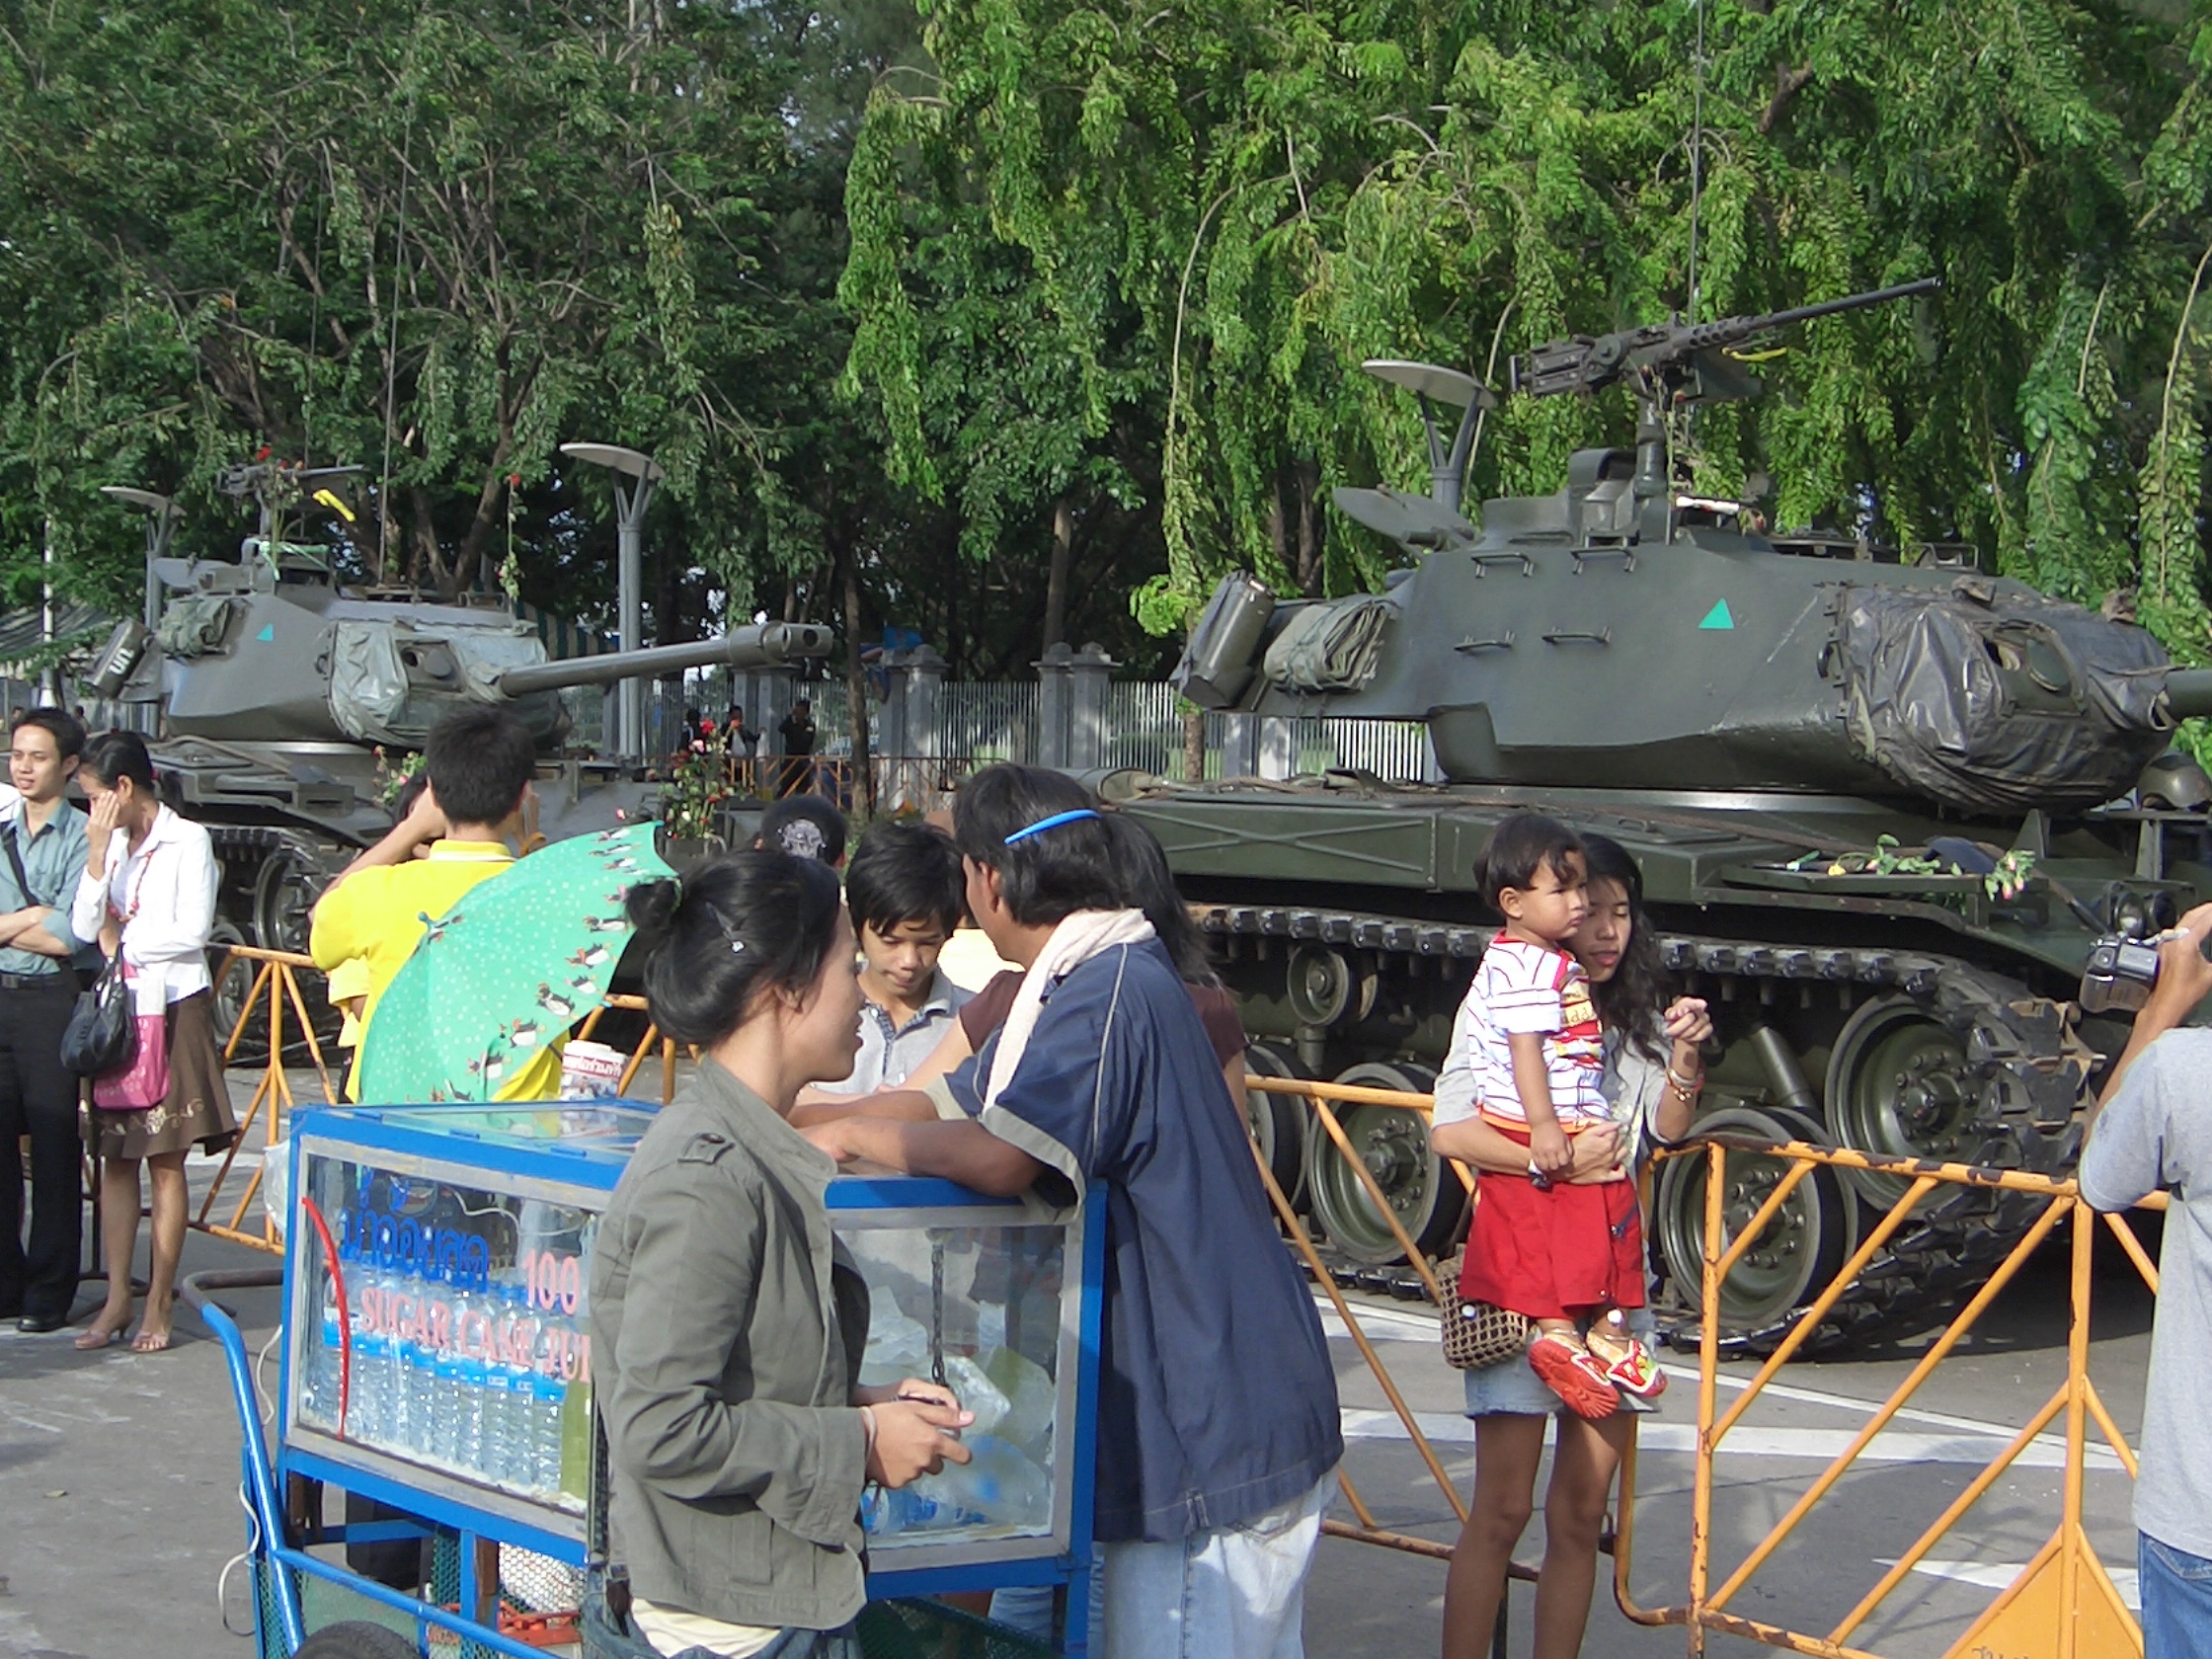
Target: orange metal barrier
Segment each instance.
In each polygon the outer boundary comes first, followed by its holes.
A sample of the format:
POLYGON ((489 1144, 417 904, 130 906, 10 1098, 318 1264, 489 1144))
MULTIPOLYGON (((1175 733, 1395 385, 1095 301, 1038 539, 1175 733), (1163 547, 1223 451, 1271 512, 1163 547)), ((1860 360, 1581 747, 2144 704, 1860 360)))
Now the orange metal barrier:
MULTIPOLYGON (((233 1064, 258 1015, 266 1023, 267 1057, 239 1124, 239 1136, 226 1152, 189 1224, 196 1230, 280 1255, 283 1241, 266 1214, 258 1230, 247 1227, 246 1216, 261 1188, 264 1173, 258 1162, 223 1220, 213 1218, 240 1150, 257 1120, 268 1113, 266 1142, 283 1140, 286 1116, 297 1104, 284 1063, 285 1048, 295 1039, 287 1033, 285 1010, 288 1006, 327 1104, 341 1104, 341 1096, 296 975, 315 966, 307 956, 241 945, 229 946, 213 972, 218 984, 236 961, 258 964, 250 989, 222 1047, 225 1066, 233 1064)), ((619 1090, 626 1093, 645 1061, 658 1048, 663 1062, 662 1104, 673 1098, 676 1043, 663 1038, 650 1022, 620 1075, 619 1090)), ((614 994, 581 1024, 576 1035, 586 1038, 596 1028, 607 1006, 643 1012, 643 998, 614 994)))
MULTIPOLYGON (((1613 1548, 1616 1603, 1640 1624, 1685 1626, 1690 1654, 1701 1655, 1710 1631, 1828 1659, 1879 1659, 1847 1643, 2030 1445, 2064 1414, 2065 1447, 2061 1509, 2051 1540, 1947 1649, 1947 1659, 2095 1659, 2143 1652, 2139 1629, 2091 1544, 2084 1524, 2084 1478, 2091 1423, 2132 1477, 2138 1462, 2089 1375, 2090 1269, 2097 1217, 2081 1203, 2077 1183, 2023 1172, 1872 1157, 1853 1151, 1717 1135, 1667 1154, 1707 1158, 1691 1565, 1687 1601, 1651 1610, 1637 1606, 1630 1592, 1636 1461, 1633 1437, 1623 1458, 1613 1548), (1743 1616, 1730 1606, 2011 1283, 2029 1256, 2070 1217, 2073 1224, 2067 1377, 2011 1440, 1831 1628, 1817 1634, 1743 1616), (1896 1388, 1777 1524, 1714 1585, 1713 1540, 1714 1462, 1727 1435, 1928 1193, 1961 1184, 2034 1195, 2047 1200, 2031 1225, 1896 1388), (1821 1165, 1897 1174, 1911 1183, 1725 1410, 1718 1407, 1719 1286, 1809 1173, 1821 1165), (1731 1234, 1723 1223, 1727 1159, 1750 1154, 1789 1164, 1754 1215, 1731 1234)), ((1433 1264, 1421 1257, 1337 1122, 1331 1102, 1388 1106, 1428 1115, 1431 1096, 1253 1075, 1251 1090, 1301 1099, 1312 1109, 1335 1154, 1347 1160, 1435 1302, 1445 1303, 1433 1264)), ((1284 1227, 1332 1303, 1453 1509, 1463 1521, 1465 1507, 1302 1223, 1262 1160, 1261 1173, 1284 1227)), ((1449 1556, 1448 1547, 1380 1528, 1348 1479, 1343 1486, 1359 1525, 1328 1524, 1329 1534, 1432 1556, 1449 1556)), ((2124 1217, 2107 1214, 2104 1222, 2154 1293, 2158 1272, 2124 1217)), ((2165 1209, 2163 1194, 2143 1207, 2165 1209)))

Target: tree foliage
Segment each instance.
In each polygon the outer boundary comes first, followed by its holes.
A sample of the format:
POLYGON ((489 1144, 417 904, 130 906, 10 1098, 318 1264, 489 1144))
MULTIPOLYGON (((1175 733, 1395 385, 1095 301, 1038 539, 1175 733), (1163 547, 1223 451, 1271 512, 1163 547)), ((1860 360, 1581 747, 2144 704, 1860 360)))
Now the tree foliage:
POLYGON ((516 532, 538 589, 562 591, 603 507, 602 480, 558 462, 557 442, 587 435, 651 449, 668 470, 658 538, 682 544, 744 605, 759 576, 812 562, 809 478, 781 471, 829 410, 828 383, 845 347, 830 292, 840 261, 841 155, 825 180, 785 117, 807 45, 773 8, 477 9, 380 4, 265 8, 224 0, 127 0, 18 11, 0 65, 0 205, 11 230, 0 294, 26 323, 0 351, 0 466, 18 514, 7 529, 21 548, 29 517, 50 522, 96 575, 118 522, 88 509, 93 481, 177 488, 201 512, 188 533, 221 545, 208 479, 253 448, 362 465, 349 553, 361 573, 450 593, 481 583, 516 532))
MULTIPOLYGON (((850 174, 852 374, 877 400, 908 475, 967 492, 979 471, 943 434, 995 402, 987 364, 1001 343, 953 323, 988 272, 1011 283, 1015 342, 1059 370, 1056 426, 1103 461, 1132 424, 1156 441, 1169 573, 1137 598, 1153 626, 1179 624, 1224 568, 1250 568, 1293 592, 1370 583, 1382 550, 1317 505, 1336 483, 1424 482, 1413 410, 1355 370, 1367 356, 1426 356, 1496 377, 1506 352, 1691 309, 1700 318, 1780 308, 1934 273, 1945 282, 1934 301, 1818 321, 1781 344, 1763 403, 1702 409, 1680 448, 1705 490, 1765 489, 1778 522, 1867 527, 1895 539, 1968 537, 1995 549, 2007 571, 2090 603, 2137 589, 2144 617, 2183 658, 2204 659, 2204 205, 2212 12, 2017 0, 1667 0, 1644 6, 1540 7, 1519 0, 1345 0, 1294 9, 1234 0, 1128 8, 1022 0, 926 0, 933 79, 892 78, 878 88, 850 174)), ((1556 489, 1572 447, 1625 436, 1629 412, 1614 397, 1510 402, 1487 420, 1469 497, 1556 489)))

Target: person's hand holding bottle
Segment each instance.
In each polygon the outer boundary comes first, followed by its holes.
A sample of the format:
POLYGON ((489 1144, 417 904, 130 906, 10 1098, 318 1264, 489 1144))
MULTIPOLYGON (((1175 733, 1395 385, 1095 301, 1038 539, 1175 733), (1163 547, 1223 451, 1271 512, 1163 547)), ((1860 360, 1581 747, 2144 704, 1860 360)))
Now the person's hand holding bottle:
POLYGON ((975 1423, 974 1414, 961 1408, 951 1390, 943 1385, 909 1378, 891 1389, 856 1390, 856 1399, 870 1410, 876 1426, 866 1461, 867 1478, 889 1488, 901 1488, 921 1475, 938 1473, 946 1462, 967 1463, 974 1455, 957 1437, 957 1432, 975 1423))

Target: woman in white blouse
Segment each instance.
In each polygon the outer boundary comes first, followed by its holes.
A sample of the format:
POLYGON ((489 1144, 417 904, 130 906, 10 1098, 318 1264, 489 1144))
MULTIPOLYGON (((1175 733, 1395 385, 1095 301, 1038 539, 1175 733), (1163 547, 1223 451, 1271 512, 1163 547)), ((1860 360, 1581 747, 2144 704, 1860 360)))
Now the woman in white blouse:
POLYGON ((166 1015, 167 1094, 144 1109, 86 1108, 90 1148, 102 1159, 103 1243, 109 1268, 107 1303, 75 1346, 98 1349, 118 1340, 132 1314, 131 1274, 141 1203, 140 1162, 152 1165, 152 1244, 145 1313, 132 1347, 143 1354, 165 1350, 171 1341, 173 1285, 183 1245, 188 1204, 185 1159, 195 1143, 213 1152, 230 1145, 237 1133, 211 1018, 211 985, 205 959, 219 877, 207 831, 158 802, 148 750, 135 733, 109 732, 88 743, 77 772, 91 808, 87 860, 70 918, 80 938, 99 936, 110 953, 119 945, 138 1016, 166 1015))

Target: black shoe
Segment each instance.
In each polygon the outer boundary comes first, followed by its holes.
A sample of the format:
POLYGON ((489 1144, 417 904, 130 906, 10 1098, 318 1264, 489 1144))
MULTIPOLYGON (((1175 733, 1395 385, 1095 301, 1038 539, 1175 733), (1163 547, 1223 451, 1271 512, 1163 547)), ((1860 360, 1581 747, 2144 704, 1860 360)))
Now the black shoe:
POLYGON ((26 1313, 17 1320, 17 1329, 24 1334, 47 1334, 63 1328, 68 1322, 66 1313, 26 1313))

